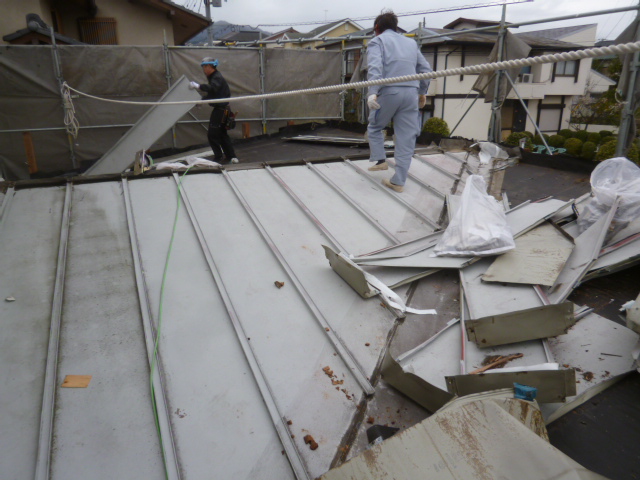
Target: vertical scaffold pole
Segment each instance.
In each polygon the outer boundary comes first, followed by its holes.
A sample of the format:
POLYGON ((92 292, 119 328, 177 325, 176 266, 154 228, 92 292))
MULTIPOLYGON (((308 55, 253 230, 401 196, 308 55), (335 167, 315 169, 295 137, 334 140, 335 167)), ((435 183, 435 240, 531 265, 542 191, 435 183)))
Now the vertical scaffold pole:
MULTIPOLYGON (((491 117, 488 135, 489 140, 498 143, 501 141, 501 123, 500 118, 501 114, 500 109, 501 109, 500 94, 500 87, 503 70, 499 70, 495 73, 494 96, 492 106, 491 117)), ((504 46, 504 42, 506 34, 505 22, 506 16, 506 3, 502 7, 502 14, 499 32, 498 35, 498 51, 497 62, 502 61, 504 46)))
MULTIPOLYGON (((66 120, 68 108, 70 108, 65 101, 62 93, 62 89, 64 82, 64 78, 62 74, 62 69, 54 32, 53 27, 50 27, 50 34, 51 38, 52 52, 54 71, 58 82, 63 104, 64 114, 66 120)), ((75 155, 74 142, 74 138, 71 134, 67 133, 71 161, 73 168, 78 168, 78 163, 75 155)))
MULTIPOLYGON (((634 116, 636 108, 635 94, 638 71, 640 67, 640 52, 634 52, 630 60, 628 55, 624 61, 630 61, 628 76, 627 89, 625 98, 626 100, 623 107, 615 155, 617 157, 623 156, 627 153, 629 142, 629 138, 630 130, 634 120, 634 116)), ((635 37, 633 41, 638 41, 639 33, 637 26, 635 37)), ((636 22, 640 17, 640 9, 636 14, 636 22)))

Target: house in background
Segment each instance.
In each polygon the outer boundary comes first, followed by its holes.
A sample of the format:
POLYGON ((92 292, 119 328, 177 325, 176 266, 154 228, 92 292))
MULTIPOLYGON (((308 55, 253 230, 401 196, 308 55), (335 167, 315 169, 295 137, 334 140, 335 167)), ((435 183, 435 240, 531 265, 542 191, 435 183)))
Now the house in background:
POLYGON ((292 39, 292 35, 295 36, 301 33, 295 29, 291 27, 280 31, 265 37, 262 40, 271 42, 276 41, 280 41, 284 43, 270 43, 266 44, 266 48, 287 48, 288 44, 287 42, 292 39))
MULTIPOLYGON (((569 61, 525 67, 515 81, 519 93, 542 132, 552 134, 563 128, 569 128, 573 100, 584 95, 588 86, 594 94, 606 91, 610 85, 600 77, 592 81, 591 58, 578 61, 569 61)), ((464 114, 478 94, 471 89, 479 75, 461 75, 440 78, 432 80, 428 95, 428 104, 424 111, 424 121, 431 116, 444 118, 451 128, 460 123, 454 134, 480 139, 487 138, 491 107, 491 103, 485 103, 482 94, 465 116, 464 114)), ((459 19, 447 25, 453 29, 424 29, 411 32, 420 34, 423 54, 435 70, 440 70, 486 63, 490 53, 497 40, 497 32, 472 32, 446 36, 448 32, 492 25, 497 22, 476 21, 469 19, 459 19), (434 34, 446 34, 441 37, 433 37, 434 34)), ((596 24, 564 29, 555 29, 515 34, 518 38, 527 43, 532 49, 529 55, 534 56, 580 49, 595 43, 596 24), (573 38, 577 43, 551 38, 555 35, 568 39, 573 38)), ((503 138, 516 131, 535 131, 532 123, 513 90, 502 105, 502 134, 503 138)))
POLYGON ((285 48, 300 48, 313 49, 324 43, 323 38, 330 38, 343 36, 362 31, 364 29, 359 25, 348 18, 320 26, 306 33, 297 33, 291 32, 287 33, 287 38, 291 40, 297 40, 297 42, 285 44, 285 48), (320 38, 320 40, 310 40, 315 38, 320 38))
MULTIPOLYGON (((340 35, 344 40, 328 40, 319 44, 315 48, 321 50, 342 50, 345 54, 345 69, 346 81, 350 81, 355 72, 355 68, 359 61, 362 53, 368 42, 374 35, 373 26, 356 32, 340 35)), ((407 32, 398 26, 397 32, 403 34, 407 32)))
POLYGON ((215 41, 214 45, 220 45, 221 41, 223 46, 228 43, 252 41, 265 39, 273 34, 257 27, 253 27, 249 25, 243 25, 233 24, 222 20, 218 20, 213 23, 206 29, 202 31, 185 43, 189 46, 207 46, 208 42, 208 34, 207 30, 211 30, 211 38, 215 41))
POLYGON ((181 45, 208 26, 209 22, 205 17, 168 0, 53 0, 2 0, 3 14, 0 18, 0 33, 5 44, 51 44, 50 26, 55 31, 56 41, 63 43, 80 43, 98 45, 162 45, 165 41, 170 45, 181 45), (31 14, 29 23, 25 18, 31 14))

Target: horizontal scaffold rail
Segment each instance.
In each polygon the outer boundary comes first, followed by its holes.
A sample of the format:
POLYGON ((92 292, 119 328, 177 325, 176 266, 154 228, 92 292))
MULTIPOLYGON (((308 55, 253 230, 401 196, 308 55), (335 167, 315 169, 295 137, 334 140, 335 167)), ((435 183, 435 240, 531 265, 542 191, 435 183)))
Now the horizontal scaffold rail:
POLYGON ((622 55, 640 51, 640 41, 630 43, 565 52, 477 65, 434 71, 428 73, 418 74, 366 81, 296 90, 209 100, 168 102, 145 102, 108 99, 91 95, 80 91, 70 86, 65 82, 62 87, 64 96, 70 101, 71 91, 86 97, 107 102, 134 105, 147 105, 151 106, 161 104, 165 105, 200 104, 211 104, 276 98, 299 95, 322 94, 369 87, 375 85, 383 85, 420 80, 427 80, 451 76, 489 73, 500 70, 504 70, 521 67, 598 57, 610 55, 622 55))

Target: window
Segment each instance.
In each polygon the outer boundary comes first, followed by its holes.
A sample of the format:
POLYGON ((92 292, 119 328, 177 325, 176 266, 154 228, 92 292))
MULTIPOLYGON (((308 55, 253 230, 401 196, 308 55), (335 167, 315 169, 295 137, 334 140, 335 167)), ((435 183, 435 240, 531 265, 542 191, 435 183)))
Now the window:
POLYGON ((538 124, 540 131, 545 132, 556 132, 559 130, 561 119, 562 111, 559 107, 558 109, 545 109, 540 111, 539 120, 538 124))
POLYGON ((361 50, 360 49, 356 50, 346 51, 346 75, 349 76, 353 75, 355 71, 355 68, 360 58, 361 54, 361 50))
POLYGON ((82 18, 78 19, 78 24, 80 35, 80 40, 83 42, 94 45, 117 45, 116 24, 115 18, 82 18))
POLYGON ((541 131, 545 132, 558 132, 562 127, 562 118, 564 113, 565 103, 565 96, 560 96, 560 103, 543 104, 539 104, 538 107, 537 123, 541 131))
POLYGON ((555 72, 556 76, 576 76, 578 67, 578 62, 574 60, 570 61, 562 61, 557 63, 555 72))

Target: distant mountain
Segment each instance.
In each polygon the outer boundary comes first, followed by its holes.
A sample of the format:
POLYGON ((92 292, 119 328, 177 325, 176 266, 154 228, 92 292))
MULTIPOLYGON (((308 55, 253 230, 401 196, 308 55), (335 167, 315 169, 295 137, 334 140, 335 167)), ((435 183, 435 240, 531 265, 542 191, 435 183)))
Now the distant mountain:
MULTIPOLYGON (((271 33, 258 28, 252 27, 248 25, 240 25, 232 24, 223 20, 214 22, 212 26, 208 27, 211 29, 213 39, 218 40, 243 37, 254 39, 260 38, 260 33, 262 33, 262 38, 272 35, 271 33), (239 36, 238 34, 244 34, 239 36)), ((208 40, 208 35, 206 29, 201 32, 185 43, 188 45, 204 45, 208 40)))

